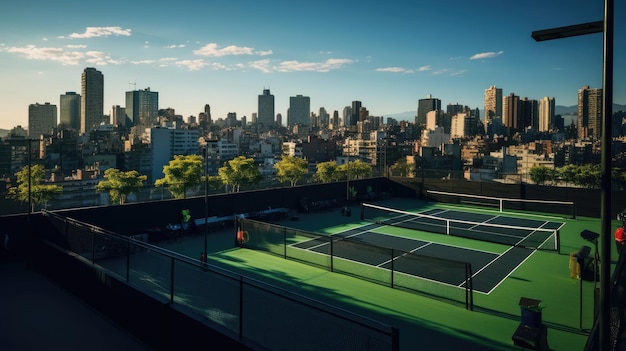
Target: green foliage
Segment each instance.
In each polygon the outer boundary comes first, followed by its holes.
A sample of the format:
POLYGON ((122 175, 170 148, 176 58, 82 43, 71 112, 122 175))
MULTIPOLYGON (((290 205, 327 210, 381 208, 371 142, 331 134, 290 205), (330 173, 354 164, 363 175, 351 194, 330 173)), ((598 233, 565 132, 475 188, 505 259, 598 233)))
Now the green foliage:
POLYGON ((54 195, 62 193, 62 187, 58 185, 49 185, 43 184, 45 175, 45 169, 43 165, 38 164, 30 166, 30 182, 29 179, 29 166, 24 166, 21 170, 16 173, 18 187, 11 187, 8 191, 6 197, 10 199, 22 202, 29 202, 29 192, 30 194, 31 210, 34 211, 36 206, 48 203, 54 196, 54 195))
POLYGON ((401 158, 394 163, 390 167, 390 171, 392 175, 402 177, 409 177, 414 175, 416 171, 416 164, 407 162, 406 158, 401 158))
POLYGON ((528 171, 532 181, 536 184, 541 185, 555 181, 558 173, 554 168, 550 168, 542 165, 535 165, 528 171))
POLYGON ((173 196, 178 199, 185 197, 186 190, 197 186, 202 182, 203 178, 202 157, 198 155, 188 155, 186 156, 178 155, 163 167, 164 178, 157 179, 155 182, 155 186, 168 186, 168 189, 173 196))
POLYGON ((254 162, 253 158, 247 158, 244 156, 239 156, 229 161, 225 161, 224 166, 218 169, 218 174, 221 179, 223 184, 230 185, 233 192, 238 192, 242 186, 258 184, 262 178, 261 174, 254 162))
POLYGON ((129 195, 140 190, 143 186, 147 178, 147 175, 141 175, 135 170, 123 172, 118 169, 106 169, 104 175, 105 180, 100 181, 96 186, 96 191, 108 191, 112 202, 122 204, 124 203, 129 195))
POLYGON ((330 161, 326 162, 321 162, 316 165, 316 176, 319 181, 323 183, 326 183, 338 181, 342 178, 346 178, 345 177, 342 172, 340 172, 336 161, 330 161))
POLYGON ((298 181, 304 177, 308 172, 308 163, 306 160, 292 156, 284 156, 282 160, 274 165, 274 168, 277 169, 277 177, 280 182, 289 182, 292 187, 296 185, 298 181))
POLYGON ((347 179, 347 174, 349 174, 349 180, 362 179, 368 177, 370 177, 372 173, 372 166, 359 160, 356 160, 343 165, 338 167, 339 172, 343 175, 343 179, 347 179))

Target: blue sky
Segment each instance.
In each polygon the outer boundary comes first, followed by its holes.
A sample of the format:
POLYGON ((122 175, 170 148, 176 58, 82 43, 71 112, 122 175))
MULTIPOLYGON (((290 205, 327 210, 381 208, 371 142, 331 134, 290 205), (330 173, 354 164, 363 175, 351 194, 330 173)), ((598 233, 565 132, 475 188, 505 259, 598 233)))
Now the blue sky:
MULTIPOLYGON (((0 15, 0 128, 8 129, 18 125, 27 126, 28 104, 49 102, 59 106, 59 96, 68 91, 80 92, 80 75, 85 67, 94 67, 103 72, 105 81, 105 115, 112 105, 125 105, 125 91, 149 88, 159 92, 160 108, 171 107, 185 117, 198 115, 206 104, 210 104, 213 118, 225 117, 228 112, 250 117, 257 109, 257 97, 267 87, 275 97, 277 113, 282 113, 285 121, 290 96, 300 94, 311 97, 311 110, 341 111, 354 100, 360 100, 372 115, 384 116, 417 109, 417 101, 429 94, 442 100, 442 105, 458 103, 482 110, 484 90, 494 84, 506 95, 511 93, 532 99, 554 96, 558 105, 576 105, 577 90, 584 86, 602 87, 602 35, 598 34, 538 43, 529 34, 535 30, 601 20, 603 15, 603 2, 583 0, 532 0, 512 2, 484 0, 398 1, 318 1, 314 2, 213 0, 205 2, 161 1, 106 1, 84 4, 63 0, 51 2, 24 0, 4 5, 0 15)), ((625 24, 616 23, 615 58, 615 103, 626 103, 625 81, 626 73, 625 24)), ((616 19, 625 10, 617 4, 616 19)))

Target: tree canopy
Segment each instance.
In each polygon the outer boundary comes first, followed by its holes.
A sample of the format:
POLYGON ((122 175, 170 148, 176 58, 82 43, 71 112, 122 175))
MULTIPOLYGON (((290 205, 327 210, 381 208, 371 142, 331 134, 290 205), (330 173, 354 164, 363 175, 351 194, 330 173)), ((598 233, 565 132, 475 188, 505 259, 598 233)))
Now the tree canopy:
POLYGON ((239 156, 231 160, 224 162, 224 165, 218 169, 218 174, 221 179, 223 184, 230 185, 233 192, 238 192, 242 186, 250 185, 254 185, 261 181, 262 175, 255 164, 253 159, 243 156, 239 156))
POLYGON ((326 162, 321 162, 316 165, 316 176, 319 181, 323 183, 335 182, 340 180, 342 176, 342 172, 339 172, 338 165, 336 161, 328 161, 326 162))
POLYGON ((30 194, 31 209, 33 212, 38 205, 46 204, 48 202, 54 197, 54 195, 62 193, 62 187, 58 185, 51 185, 43 184, 45 175, 45 169, 43 165, 38 164, 30 166, 24 166, 21 170, 16 173, 18 187, 11 187, 8 191, 6 196, 7 198, 22 202, 29 202, 29 192, 30 194), (30 169, 30 183, 29 180, 29 167, 30 169))
POLYGON ((399 158, 395 163, 390 166, 390 171, 394 176, 405 177, 409 177, 415 174, 416 168, 416 164, 407 162, 407 158, 399 158))
POLYGON ((129 195, 140 190, 143 186, 147 178, 147 175, 141 175, 135 170, 123 172, 118 169, 111 168, 104 171, 104 176, 105 180, 100 181, 96 186, 96 191, 108 191, 112 202, 122 204, 124 203, 129 195))
POLYGON ((292 156, 284 156, 282 160, 274 165, 274 168, 277 169, 277 177, 280 182, 289 182, 292 187, 296 185, 298 181, 302 179, 308 172, 308 163, 306 160, 292 156))
POLYGON ((176 155, 173 160, 170 160, 168 164, 163 167, 163 172, 165 176, 155 181, 155 186, 168 186, 168 189, 176 199, 185 197, 186 190, 196 187, 202 182, 203 178, 202 157, 198 155, 176 155))

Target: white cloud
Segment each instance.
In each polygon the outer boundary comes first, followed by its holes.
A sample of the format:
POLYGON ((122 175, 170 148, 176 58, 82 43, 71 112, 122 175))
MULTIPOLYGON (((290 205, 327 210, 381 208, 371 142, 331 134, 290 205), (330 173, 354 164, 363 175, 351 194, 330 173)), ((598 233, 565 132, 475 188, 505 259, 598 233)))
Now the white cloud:
POLYGON ((31 45, 24 47, 8 47, 5 51, 12 53, 22 54, 29 60, 53 61, 61 63, 63 65, 78 65, 85 56, 84 53, 77 51, 66 51, 62 48, 38 47, 31 45))
POLYGON ((181 44, 177 45, 176 44, 172 44, 172 45, 165 46, 164 48, 169 49, 179 48, 183 48, 187 46, 185 44, 181 44))
POLYGON ((406 70, 405 68, 399 67, 388 67, 384 68, 377 68, 376 71, 383 72, 389 72, 398 73, 405 72, 406 70))
POLYGON ((235 55, 252 55, 267 56, 273 54, 272 50, 262 51, 254 51, 254 48, 248 47, 241 47, 234 45, 227 46, 221 49, 218 44, 214 43, 210 43, 197 50, 192 51, 194 54, 199 56, 218 57, 228 56, 235 55))
POLYGON ((159 59, 161 61, 177 61, 178 59, 179 58, 170 57, 167 57, 159 59))
POLYGON ((338 69, 348 64, 352 63, 353 61, 349 59, 329 59, 324 62, 317 63, 315 62, 301 62, 293 60, 294 61, 284 61, 280 63, 278 67, 274 68, 278 71, 282 72, 303 71, 330 72, 328 71, 338 69))
POLYGON ((86 56, 85 61, 96 65, 119 64, 125 63, 124 62, 124 61, 112 59, 110 55, 106 53, 98 51, 89 51, 85 53, 86 56))
POLYGON ((131 36, 131 29, 123 29, 118 26, 113 27, 87 27, 84 33, 73 33, 68 37, 75 39, 79 39, 99 37, 107 37, 112 35, 119 36, 131 36))
POLYGON ((85 48, 88 46, 84 45, 66 45, 67 48, 76 49, 85 48))
POLYGON ((270 60, 268 59, 264 59, 262 60, 254 61, 249 63, 250 67, 261 71, 264 73, 268 73, 272 72, 272 70, 270 66, 270 60))
POLYGON ((177 66, 186 68, 190 71, 196 71, 201 69, 206 66, 207 66, 207 64, 204 60, 200 59, 197 59, 193 60, 186 60, 176 61, 175 63, 177 66))
POLYGON ((146 64, 151 64, 156 62, 153 60, 140 60, 138 61, 130 61, 130 63, 135 65, 146 64))
POLYGON ((422 72, 427 71, 433 70, 431 69, 433 68, 429 65, 425 65, 427 66, 422 66, 418 68, 418 71, 422 72))
POLYGON ((482 59, 486 59, 493 58, 499 56, 503 54, 503 51, 500 51, 496 52, 487 52, 475 54, 474 55, 470 57, 470 60, 482 59))
POLYGON ((450 76, 461 76, 466 72, 468 71, 466 70, 457 70, 459 71, 452 72, 451 71, 450 76))
POLYGON ((43 41, 45 42, 49 40, 48 39, 47 37, 43 37, 42 40, 43 41))

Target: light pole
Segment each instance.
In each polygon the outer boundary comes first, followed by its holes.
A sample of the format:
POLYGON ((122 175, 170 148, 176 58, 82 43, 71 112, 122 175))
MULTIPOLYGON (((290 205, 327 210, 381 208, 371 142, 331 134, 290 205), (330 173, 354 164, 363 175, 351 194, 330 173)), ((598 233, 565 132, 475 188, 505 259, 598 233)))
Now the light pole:
POLYGON ((610 266, 611 262, 610 255, 610 242, 612 242, 611 223, 611 144, 612 136, 611 126, 613 95, 613 56, 614 24, 614 0, 604 0, 604 20, 599 21, 532 32, 532 37, 537 41, 542 41, 603 32, 603 69, 602 73, 603 89, 603 112, 601 142, 601 205, 600 266, 600 293, 598 315, 599 339, 599 350, 611 350, 610 317, 610 266))
POLYGON ((207 255, 207 248, 208 226, 208 219, 209 215, 208 206, 208 162, 209 164, 208 155, 208 141, 205 145, 205 161, 204 178, 205 176, 204 183, 204 199, 205 219, 204 242, 204 251, 205 258, 207 255))

